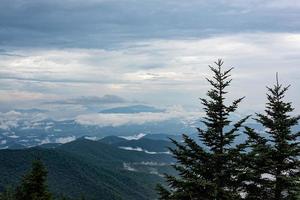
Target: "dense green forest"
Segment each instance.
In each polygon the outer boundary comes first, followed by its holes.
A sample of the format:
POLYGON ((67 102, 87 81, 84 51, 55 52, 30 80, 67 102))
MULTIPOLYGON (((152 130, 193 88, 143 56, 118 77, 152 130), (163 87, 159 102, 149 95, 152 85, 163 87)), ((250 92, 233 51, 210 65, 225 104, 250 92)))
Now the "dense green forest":
POLYGON ((87 199, 94 199, 96 200, 100 198, 105 200, 114 199, 133 199, 131 200, 153 199, 157 197, 155 189, 156 184, 164 182, 162 177, 150 172, 155 169, 157 173, 174 172, 168 165, 174 161, 170 155, 166 154, 148 154, 143 152, 129 151, 123 150, 111 145, 98 141, 93 141, 82 138, 70 143, 65 144, 55 148, 48 149, 39 147, 17 150, 0 150, 0 188, 3 192, 7 188, 15 188, 19 185, 23 175, 30 170, 32 161, 38 159, 43 162, 48 172, 47 182, 53 198, 58 198, 62 195, 67 198, 77 199, 83 195, 87 199), (137 171, 131 171, 124 168, 124 163, 130 163, 135 168, 140 169, 137 171), (165 165, 156 165, 156 163, 170 163, 165 165))

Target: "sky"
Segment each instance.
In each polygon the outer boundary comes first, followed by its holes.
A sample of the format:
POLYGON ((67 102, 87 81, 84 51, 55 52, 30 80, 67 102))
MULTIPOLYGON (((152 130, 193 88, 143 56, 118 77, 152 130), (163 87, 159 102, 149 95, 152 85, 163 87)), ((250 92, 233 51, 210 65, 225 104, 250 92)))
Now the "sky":
POLYGON ((16 110, 37 109, 50 111, 53 118, 66 118, 94 112, 107 107, 135 104, 144 104, 171 109, 176 108, 176 112, 184 110, 192 110, 201 106, 198 97, 204 97, 209 86, 205 78, 211 76, 208 65, 212 65, 219 58, 224 59, 225 70, 234 67, 232 74, 233 81, 228 93, 228 101, 245 95, 246 97, 239 110, 241 114, 263 111, 266 99, 266 86, 271 86, 275 81, 275 73, 279 73, 280 82, 286 85, 292 84, 286 99, 292 101, 296 111, 300 109, 299 95, 300 82, 300 1, 294 0, 191 0, 187 1, 175 0, 28 0, 1 0, 0 9, 0 108, 1 116, 16 110))

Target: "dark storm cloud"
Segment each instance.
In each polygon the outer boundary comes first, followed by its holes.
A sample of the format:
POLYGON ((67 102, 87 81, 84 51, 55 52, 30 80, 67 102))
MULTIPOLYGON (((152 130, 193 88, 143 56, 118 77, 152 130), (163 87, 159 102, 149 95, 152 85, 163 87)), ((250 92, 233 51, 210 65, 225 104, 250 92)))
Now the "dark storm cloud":
POLYGON ((286 8, 289 4, 269 5, 263 1, 246 1, 250 3, 235 3, 239 1, 204 1, 146 0, 141 1, 131 0, 68 0, 64 1, 52 0, 2 0, 0 7, 0 44, 4 45, 19 46, 41 46, 95 48, 112 48, 121 42, 126 42, 139 39, 162 38, 201 37, 208 36, 212 34, 222 33, 256 31, 272 32, 289 31, 299 31, 299 11, 298 7, 286 8))

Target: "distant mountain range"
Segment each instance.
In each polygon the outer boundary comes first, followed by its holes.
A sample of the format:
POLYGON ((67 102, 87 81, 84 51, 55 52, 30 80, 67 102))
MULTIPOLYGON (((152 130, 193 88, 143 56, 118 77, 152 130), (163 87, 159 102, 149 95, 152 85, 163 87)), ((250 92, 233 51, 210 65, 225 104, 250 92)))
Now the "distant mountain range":
POLYGON ((166 109, 161 109, 150 106, 142 105, 134 105, 130 106, 127 106, 114 108, 102 110, 100 113, 137 113, 148 112, 155 113, 164 112, 165 110, 166 109))
MULTIPOLYGON (((162 118, 162 120, 146 120, 139 123, 139 117, 135 117, 135 122, 115 125, 111 124, 105 125, 101 125, 101 121, 98 123, 90 124, 82 123, 76 119, 57 121, 56 120, 39 118, 39 114, 47 113, 47 110, 35 109, 18 109, 7 114, 7 116, 2 116, 3 119, 0 119, 0 149, 4 149, 8 148, 13 149, 17 149, 41 145, 48 143, 64 143, 72 141, 83 136, 89 136, 98 139, 108 136, 129 136, 142 133, 147 134, 160 134, 179 135, 183 133, 191 133, 195 132, 195 128, 190 124, 177 117, 170 117, 162 118), (30 116, 32 115, 36 116, 29 120, 21 117, 22 115, 30 116)), ((129 106, 117 107, 101 110, 98 114, 102 116, 104 121, 110 118, 113 120, 116 115, 125 115, 124 118, 135 116, 141 112, 145 118, 154 114, 157 118, 166 115, 165 110, 145 105, 131 105, 129 106)))
MULTIPOLYGON (((117 136, 132 137, 133 135, 144 134, 144 139, 163 140, 169 140, 169 138, 177 140, 181 140, 181 135, 185 133, 196 139, 197 134, 195 128, 184 123, 177 119, 172 119, 161 122, 152 122, 141 124, 131 124, 113 127, 113 126, 102 127, 91 125, 82 125, 73 120, 58 121, 50 120, 42 120, 29 127, 26 123, 19 122, 18 126, 7 129, 0 129, 0 149, 21 149, 41 145, 45 145, 49 143, 66 143, 82 137, 87 136, 95 140, 110 136, 117 136)), ((262 127, 256 124, 249 124, 259 131, 263 131, 262 127)), ((245 139, 243 135, 237 139, 237 144, 245 139)), ((122 138, 110 138, 118 141, 122 138)))
MULTIPOLYGON (((144 134, 144 138, 163 140, 169 140, 169 137, 177 140, 181 140, 181 135, 184 133, 193 137, 197 136, 195 127, 203 128, 201 123, 196 123, 200 120, 192 119, 184 119, 181 117, 172 116, 169 111, 151 106, 138 104, 126 106, 115 107, 104 109, 89 117, 88 119, 95 122, 91 123, 84 123, 80 120, 74 119, 58 121, 46 118, 41 118, 40 115, 48 112, 47 110, 37 109, 19 109, 10 112, 6 115, 0 116, 0 149, 19 149, 42 145, 48 146, 54 143, 66 143, 85 136, 96 139, 100 139, 109 136, 115 136, 132 137, 133 135, 144 134), (29 120, 21 117, 22 115, 29 116, 36 116, 29 120), (106 124, 101 121, 108 121, 113 123, 106 124), (95 120, 98 114, 102 118, 95 120), (155 120, 146 120, 149 116, 155 120), (132 117, 133 122, 127 119, 132 117), (113 124, 114 120, 120 123, 113 124), (128 123, 123 123, 124 119, 128 123), (121 116, 122 118, 117 118, 121 116)), ((259 125, 254 123, 248 125, 262 132, 265 130, 259 125)), ((237 143, 244 140, 244 136, 237 138, 237 143)), ((119 141, 120 138, 113 138, 119 141)), ((236 121, 237 116, 233 116, 236 121)), ((295 128, 300 130, 299 126, 295 128)))
POLYGON ((60 121, 48 120, 39 121, 32 126, 29 126, 25 123, 19 122, 18 126, 7 129, 0 129, 0 149, 10 148, 16 149, 35 146, 48 143, 65 143, 84 136, 88 136, 100 139, 104 137, 113 135, 118 136, 129 136, 140 133, 151 134, 156 134, 161 133, 173 135, 179 135, 183 133, 191 133, 195 132, 195 128, 187 126, 187 125, 176 119, 159 122, 152 122, 141 124, 131 124, 114 127, 112 126, 101 127, 92 125, 82 125, 73 120, 60 121))

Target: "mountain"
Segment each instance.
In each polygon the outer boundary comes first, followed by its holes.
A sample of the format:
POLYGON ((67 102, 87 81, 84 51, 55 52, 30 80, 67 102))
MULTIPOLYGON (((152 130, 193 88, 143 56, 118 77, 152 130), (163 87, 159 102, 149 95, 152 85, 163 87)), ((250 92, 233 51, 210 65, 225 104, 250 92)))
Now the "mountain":
POLYGON ((165 153, 169 151, 168 147, 174 148, 174 144, 172 142, 165 140, 154 140, 143 137, 139 139, 135 140, 127 140, 119 137, 113 136, 108 136, 98 141, 104 143, 113 145, 119 148, 126 149, 130 150, 128 149, 143 151, 154 154, 157 153, 165 153))
MULTIPOLYGON (((18 110, 9 112, 5 114, 0 122, 0 149, 15 149, 26 148, 51 143, 66 143, 84 136, 87 136, 96 140, 108 136, 132 136, 142 133, 147 135, 143 138, 169 141, 170 138, 180 141, 182 140, 181 136, 184 132, 193 138, 197 138, 195 126, 199 126, 203 128, 203 124, 198 124, 193 120, 185 120, 178 118, 164 118, 161 120, 147 121, 136 117, 136 122, 116 123, 107 123, 101 124, 101 120, 122 122, 122 118, 118 118, 119 115, 127 117, 128 116, 135 115, 139 116, 140 111, 146 119, 148 114, 155 113, 159 118, 163 110, 154 107, 143 105, 133 105, 131 106, 117 107, 109 109, 103 110, 102 113, 96 113, 96 117, 101 114, 101 119, 98 125, 98 120, 93 124, 75 119, 58 121, 50 119, 44 118, 40 114, 47 111, 38 109, 18 110), (26 117, 31 116, 32 113, 39 113, 32 115, 36 117, 28 119, 26 117), (21 117, 25 114, 25 118, 21 117)), ((261 132, 264 131, 264 128, 254 123, 248 125, 261 132)), ((244 141, 245 137, 244 135, 237 138, 236 143, 240 143, 244 141)), ((296 126, 294 130, 300 130, 300 126, 296 126)), ((92 121, 95 118, 87 118, 92 121)), ((154 117, 155 120, 157 116, 154 117)))
MULTIPOLYGON (((175 140, 177 141, 181 141, 182 139, 182 134, 177 135, 173 135, 167 134, 157 133, 159 134, 148 134, 143 137, 148 139, 155 140, 159 140, 170 141, 170 138, 175 140)), ((190 135, 193 137, 194 134, 190 135)))
POLYGON ((125 150, 121 149, 116 146, 103 143, 100 141, 93 141, 82 138, 75 141, 57 147, 57 149, 63 150, 83 158, 92 160, 100 163, 107 164, 118 164, 122 163, 122 167, 124 162, 128 162, 132 163, 137 162, 152 162, 167 163, 171 163, 173 160, 171 156, 166 154, 164 155, 148 154, 144 152, 132 151, 125 150))
POLYGON ((36 146, 38 147, 48 149, 52 149, 56 148, 61 145, 63 144, 57 143, 46 143, 44 144, 36 146))
POLYGON ((119 107, 108 109, 102 110, 100 113, 132 113, 152 112, 153 113, 163 112, 166 110, 162 109, 159 109, 151 106, 141 105, 133 105, 131 106, 119 107))
POLYGON ((116 136, 108 136, 106 137, 105 137, 99 140, 99 141, 104 143, 107 144, 118 144, 118 143, 127 141, 126 139, 116 136))
POLYGON ((45 119, 37 122, 20 121, 13 127, 6 128, 0 126, 0 149, 9 148, 14 144, 18 144, 26 147, 30 147, 48 143, 65 143, 84 136, 88 136, 100 139, 101 138, 112 135, 117 136, 130 136, 141 133, 150 134, 154 134, 163 133, 171 135, 178 135, 184 133, 191 133, 195 132, 195 129, 185 124, 178 119, 172 119, 156 122, 148 122, 140 124, 126 124, 118 126, 107 126, 87 125, 81 124, 74 120, 70 120, 58 121, 45 119))
POLYGON ((148 154, 144 152, 128 151, 120 149, 112 145, 102 143, 102 142, 87 140, 82 138, 75 141, 50 149, 40 148, 31 148, 19 150, 0 150, 0 190, 4 190, 4 186, 11 184, 15 185, 24 173, 30 168, 30 164, 33 159, 38 157, 44 162, 49 172, 48 179, 50 190, 57 195, 63 193, 70 197, 80 197, 82 193, 89 200, 97 199, 108 200, 120 199, 133 200, 148 200, 156 198, 156 193, 154 189, 157 183, 164 183, 161 174, 165 172, 173 173, 170 164, 174 161, 170 155, 164 154, 148 154))

